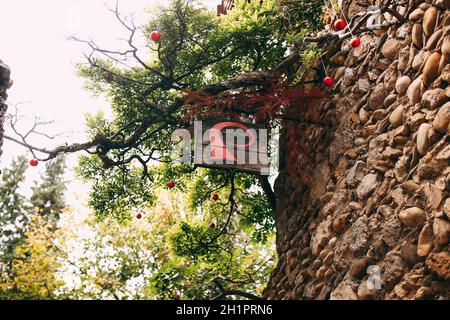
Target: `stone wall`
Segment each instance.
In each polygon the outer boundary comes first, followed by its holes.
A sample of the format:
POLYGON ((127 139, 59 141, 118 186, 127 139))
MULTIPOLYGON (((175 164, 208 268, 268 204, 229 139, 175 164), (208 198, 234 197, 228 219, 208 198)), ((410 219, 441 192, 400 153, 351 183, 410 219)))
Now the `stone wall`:
POLYGON ((6 90, 11 87, 12 81, 10 78, 10 68, 0 60, 0 157, 1 159, 2 151, 3 140, 4 130, 4 125, 5 117, 7 109, 6 98, 7 100, 7 95, 6 90))
MULTIPOLYGON (((408 15, 407 21, 385 30, 368 33, 361 36, 361 46, 353 49, 346 40, 338 47, 328 46, 329 54, 325 62, 336 82, 331 93, 331 99, 314 107, 322 119, 330 119, 322 125, 295 123, 286 125, 282 133, 283 148, 281 171, 275 185, 277 200, 277 247, 279 259, 265 292, 269 299, 450 299, 450 255, 449 251, 450 213, 450 135, 450 1, 435 0, 431 1, 416 1, 408 15)), ((387 23, 395 18, 387 16, 387 23)), ((356 12, 354 3, 349 6, 356 12)))

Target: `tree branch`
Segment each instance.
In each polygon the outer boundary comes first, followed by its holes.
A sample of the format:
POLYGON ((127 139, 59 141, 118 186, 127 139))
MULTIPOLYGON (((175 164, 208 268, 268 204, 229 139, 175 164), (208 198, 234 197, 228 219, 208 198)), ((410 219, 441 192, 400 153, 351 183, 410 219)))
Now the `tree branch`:
POLYGON ((221 292, 219 295, 211 299, 212 300, 222 300, 228 296, 232 296, 231 295, 244 297, 251 300, 266 300, 265 298, 246 292, 239 290, 234 289, 230 290, 226 290, 218 278, 215 278, 213 281, 218 288, 221 292))
POLYGON ((262 188, 272 209, 274 212, 276 209, 276 199, 274 191, 273 192, 272 187, 269 182, 267 176, 259 176, 259 180, 262 188))
POLYGON ((266 300, 266 298, 262 297, 246 292, 239 290, 224 290, 222 293, 211 299, 214 300, 223 300, 228 296, 238 296, 246 298, 250 300, 266 300))

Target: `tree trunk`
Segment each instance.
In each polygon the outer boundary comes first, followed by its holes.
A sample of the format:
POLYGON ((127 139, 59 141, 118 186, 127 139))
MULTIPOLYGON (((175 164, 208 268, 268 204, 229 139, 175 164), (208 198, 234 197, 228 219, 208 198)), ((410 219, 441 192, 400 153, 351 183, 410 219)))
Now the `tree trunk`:
POLYGON ((12 85, 12 81, 10 79, 10 68, 0 60, 0 159, 1 161, 2 150, 4 131, 4 125, 7 108, 6 100, 7 96, 6 90, 12 85))
POLYGON ((6 103, 4 103, 3 98, 0 98, 0 159, 1 161, 2 149, 3 142, 4 128, 4 124, 7 107, 6 103))

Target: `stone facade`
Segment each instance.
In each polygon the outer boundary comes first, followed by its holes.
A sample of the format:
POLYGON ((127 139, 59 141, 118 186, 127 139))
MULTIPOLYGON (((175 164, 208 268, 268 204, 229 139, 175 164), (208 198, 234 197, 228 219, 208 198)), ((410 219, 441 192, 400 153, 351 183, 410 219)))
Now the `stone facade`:
MULTIPOLYGON (((280 174, 275 184, 275 191, 278 200, 276 214, 278 263, 271 276, 265 295, 270 299, 450 299, 450 257, 449 248, 450 222, 450 101, 450 0, 415 1, 405 22, 383 31, 377 31, 361 35, 361 47, 352 48, 347 40, 334 49, 331 44, 325 62, 336 82, 328 99, 313 108, 324 122, 320 124, 286 123, 282 133, 282 148, 280 174)), ((386 21, 396 18, 387 16, 386 21)))

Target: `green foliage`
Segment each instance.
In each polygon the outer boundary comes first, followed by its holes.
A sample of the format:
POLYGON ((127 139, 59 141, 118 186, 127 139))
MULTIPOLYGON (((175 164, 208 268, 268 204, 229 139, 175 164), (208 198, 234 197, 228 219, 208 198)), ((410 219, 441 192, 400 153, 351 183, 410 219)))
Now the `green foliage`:
POLYGON ((107 217, 112 217, 120 221, 123 221, 131 218, 130 211, 132 208, 137 209, 154 203, 154 197, 152 191, 152 185, 150 181, 142 177, 142 169, 123 166, 114 167, 108 170, 101 170, 101 161, 96 157, 90 157, 82 156, 79 161, 80 165, 77 169, 78 174, 84 179, 92 182, 92 186, 89 200, 89 204, 95 211, 99 219, 104 219, 107 217))
POLYGON ((194 260, 200 255, 204 256, 212 254, 214 247, 217 251, 217 247, 221 244, 215 242, 213 247, 210 245, 212 241, 218 234, 218 230, 202 225, 191 225, 183 221, 180 224, 179 229, 170 236, 171 245, 176 255, 188 257, 194 260))
MULTIPOLYGON (((195 258, 182 252, 175 252, 170 236, 177 232, 199 231, 185 222, 195 220, 201 233, 206 232, 206 226, 195 219, 196 215, 189 212, 189 203, 173 201, 184 194, 160 188, 154 191, 159 201, 154 207, 141 211, 144 217, 140 220, 131 220, 120 223, 112 219, 97 221, 91 218, 83 218, 83 213, 67 210, 61 216, 60 229, 48 233, 51 229, 35 231, 36 235, 46 233, 46 238, 52 240, 38 250, 28 244, 21 249, 31 253, 22 266, 22 270, 34 270, 46 265, 55 266, 52 261, 58 261, 58 269, 49 268, 49 275, 42 271, 42 277, 54 284, 54 298, 87 299, 210 299, 220 294, 217 281, 227 288, 244 290, 260 294, 274 262, 274 245, 253 244, 245 232, 235 236, 226 236, 221 241, 222 249, 217 247, 202 255, 195 253, 195 258)), ((22 283, 27 283, 27 279, 22 279, 22 283)), ((40 292, 42 296, 48 292, 40 292)))
MULTIPOLYGON (((226 35, 221 33, 216 19, 213 13, 191 5, 186 6, 186 2, 181 0, 176 0, 171 2, 168 8, 161 8, 157 17, 148 22, 144 29, 144 33, 149 42, 149 47, 154 46, 150 39, 150 33, 155 30, 160 31, 163 36, 159 43, 160 48, 157 55, 158 59, 151 64, 163 73, 167 75, 173 75, 175 78, 184 77, 184 83, 195 86, 202 86, 204 83, 204 67, 214 63, 215 57, 220 55, 220 49, 230 53, 233 48, 224 48, 223 44, 226 39, 226 35)), ((168 88, 162 88, 164 91, 168 88)))
MULTIPOLYGON (((286 50, 283 39, 272 32, 273 24, 271 14, 275 8, 275 1, 268 1, 261 5, 256 2, 238 1, 228 15, 219 18, 211 13, 192 6, 185 7, 184 1, 174 1, 169 8, 163 9, 160 15, 145 26, 144 33, 148 38, 151 31, 157 29, 164 35, 158 45, 157 59, 146 62, 147 66, 156 69, 164 75, 167 85, 148 93, 145 101, 160 106, 169 106, 181 92, 175 79, 183 79, 183 88, 196 88, 212 81, 222 80, 245 71, 260 69, 270 69, 282 60, 286 50)), ((214 190, 224 189, 224 175, 213 170, 206 181, 203 174, 193 173, 192 166, 174 166, 170 164, 156 168, 151 165, 140 183, 139 168, 139 162, 133 161, 130 165, 132 169, 123 168, 101 171, 101 161, 95 156, 81 158, 78 172, 83 178, 92 182, 92 188, 90 204, 100 218, 112 216, 122 219, 127 216, 127 210, 152 203, 152 189, 154 184, 162 186, 171 180, 176 180, 176 188, 184 188, 186 181, 191 179, 195 181, 191 199, 192 207, 198 209, 214 190), (124 181, 125 174, 132 174, 128 180, 124 181)), ((114 113, 114 121, 109 123, 100 115, 87 117, 90 136, 94 137, 97 133, 118 138, 126 136, 135 130, 137 124, 151 114, 152 110, 143 103, 141 95, 151 82, 159 80, 155 74, 143 68, 135 68, 128 70, 112 67, 111 61, 98 59, 94 62, 102 68, 82 67, 81 74, 100 87, 111 99, 114 113), (116 75, 112 84, 104 83, 105 71, 109 67, 116 75), (120 135, 114 134, 120 130, 120 135)), ((172 147, 168 142, 171 134, 178 124, 182 114, 178 111, 173 113, 160 128, 158 123, 148 128, 148 133, 156 129, 159 133, 150 139, 143 139, 137 148, 130 148, 122 157, 148 154, 158 149, 157 157, 161 160, 170 162, 172 147)), ((255 184, 254 179, 247 175, 241 175, 244 190, 255 184)), ((117 156, 118 152, 106 149, 104 154, 109 157, 117 156)), ((149 47, 154 49, 154 44, 149 42, 149 47)), ((215 208, 202 208, 208 211, 215 208)))
POLYGON ((241 209, 240 213, 241 217, 240 221, 244 229, 251 235, 251 239, 256 243, 260 243, 265 244, 273 233, 275 225, 274 213, 273 212, 268 205, 266 195, 259 191, 250 195, 246 195, 241 198, 240 197, 241 209))
POLYGON ((41 181, 32 187, 32 195, 30 201, 36 212, 45 217, 46 217, 47 221, 52 221, 55 225, 58 220, 60 213, 65 206, 64 193, 66 188, 63 178, 65 167, 65 157, 60 156, 48 163, 47 162, 45 172, 41 177, 41 181))
POLYGON ((321 51, 313 44, 305 44, 303 40, 306 36, 312 32, 323 29, 324 5, 326 4, 322 1, 316 0, 311 1, 297 0, 282 0, 278 2, 276 9, 277 14, 274 19, 279 32, 284 35, 285 40, 292 50, 300 54, 299 68, 291 78, 291 84, 295 85, 301 82, 305 76, 317 62, 320 57, 321 51))
POLYGON ((177 288, 179 288, 182 281, 181 276, 184 270, 175 266, 164 266, 164 268, 160 268, 152 279, 152 287, 151 292, 159 297, 159 299, 164 300, 179 298, 177 292, 177 288))
MULTIPOLYGON (((153 228, 153 245, 160 267, 153 270, 145 293, 159 298, 210 298, 220 293, 214 279, 243 280, 235 284, 227 281, 228 285, 260 293, 273 261, 272 241, 274 230, 273 214, 254 176, 239 173, 234 176, 236 209, 229 217, 230 176, 221 170, 195 169, 190 165, 175 165, 171 160, 172 146, 168 143, 172 131, 179 126, 184 110, 174 110, 164 121, 150 126, 145 133, 158 132, 150 138, 140 140, 139 146, 125 150, 114 150, 104 146, 104 156, 120 160, 135 156, 145 157, 157 149, 155 157, 164 162, 160 165, 149 164, 145 171, 137 160, 103 171, 101 161, 96 155, 80 157, 77 173, 92 184, 90 204, 99 220, 108 221, 112 218, 126 225, 135 212, 145 209, 155 212, 161 200, 158 190, 168 190, 166 183, 175 180, 175 187, 169 191, 177 195, 176 202, 182 202, 180 209, 169 212, 175 219, 166 225, 153 228), (210 201, 211 194, 219 194, 219 201, 210 201), (260 249, 267 254, 258 254, 260 249)), ((277 30, 279 25, 275 19, 277 8, 277 1, 255 1, 237 0, 229 14, 220 17, 180 0, 174 0, 145 25, 143 32, 147 40, 153 30, 161 31, 162 37, 158 44, 148 41, 149 55, 143 60, 147 67, 139 66, 129 69, 122 68, 111 60, 96 57, 93 61, 96 66, 82 66, 79 73, 89 80, 88 87, 96 93, 106 93, 112 104, 114 119, 109 122, 101 114, 87 117, 89 136, 103 135, 108 138, 115 139, 129 136, 144 119, 157 118, 159 114, 155 107, 163 109, 170 105, 187 89, 193 89, 253 70, 270 70, 284 59, 287 50, 285 35, 277 30), (112 83, 106 81, 107 69, 114 74, 112 83), (148 86, 161 82, 154 90, 147 91, 148 86)))
POLYGON ((109 122, 105 119, 105 116, 103 112, 99 112, 96 114, 89 114, 89 112, 86 116, 86 127, 87 133, 90 138, 94 138, 96 134, 106 134, 110 133, 110 126, 109 122))
POLYGON ((277 9, 278 12, 277 21, 281 30, 287 31, 293 33, 304 32, 304 30, 310 31, 317 31, 323 28, 323 18, 325 2, 320 0, 280 0, 277 9))
POLYGON ((62 285, 62 281, 57 279, 57 271, 60 265, 57 248, 53 246, 54 235, 53 231, 54 227, 53 223, 49 222, 44 218, 39 216, 31 216, 29 229, 23 242, 15 247, 14 251, 15 255, 10 261, 10 269, 8 273, 4 273, 0 281, 0 298, 7 299, 37 299, 41 300, 46 299, 55 299, 58 288, 62 285))
POLYGON ((220 76, 215 78, 218 80, 233 76, 244 71, 263 70, 269 70, 282 61, 287 49, 283 34, 275 32, 276 25, 273 17, 277 9, 275 0, 261 1, 254 0, 250 1, 244 0, 236 0, 233 9, 219 18, 220 31, 230 37, 229 42, 221 45, 237 48, 236 54, 227 59, 222 61, 212 68, 213 74, 220 76))
POLYGON ((23 238, 27 221, 26 212, 30 212, 30 206, 26 198, 18 192, 20 185, 25 179, 25 173, 28 166, 27 158, 21 156, 11 162, 11 168, 5 168, 2 173, 2 177, 0 187, 0 234, 2 235, 0 243, 0 257, 7 260, 11 259, 15 247, 23 238))
POLYGON ((309 71, 316 65, 317 65, 321 56, 321 52, 313 45, 310 45, 302 49, 304 50, 300 52, 300 62, 301 60, 300 66, 296 72, 291 82, 293 84, 298 84, 304 77, 307 73, 309 71))
POLYGON ((4 169, 0 189, 0 232, 2 236, 0 240, 0 298, 9 299, 55 299, 54 291, 59 287, 55 274, 58 267, 57 256, 57 250, 51 246, 51 239, 56 228, 56 223, 65 206, 64 199, 65 183, 62 176, 65 166, 63 157, 59 157, 47 164, 45 172, 41 176, 41 180, 32 187, 32 196, 28 199, 20 194, 20 185, 25 179, 25 172, 28 167, 28 161, 23 155, 12 162, 11 168, 4 169))
POLYGON ((56 294, 73 299, 146 299, 145 286, 149 284, 150 275, 157 266, 156 260, 159 247, 150 224, 141 227, 128 221, 119 224, 113 220, 100 222, 93 219, 79 220, 81 213, 68 211, 61 224, 61 233, 65 236, 58 241, 63 244, 60 255, 61 266, 58 279, 64 282, 56 294))

